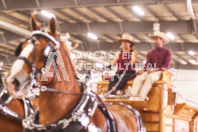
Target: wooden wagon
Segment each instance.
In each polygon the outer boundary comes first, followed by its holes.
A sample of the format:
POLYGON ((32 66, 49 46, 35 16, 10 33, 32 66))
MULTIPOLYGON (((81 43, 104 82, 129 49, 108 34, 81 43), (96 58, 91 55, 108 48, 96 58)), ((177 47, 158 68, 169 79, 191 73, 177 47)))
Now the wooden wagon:
MULTIPOLYGON (((130 105, 135 108, 140 112, 145 126, 148 132, 196 132, 198 131, 197 126, 198 128, 198 108, 189 105, 184 103, 180 104, 175 104, 175 99, 176 95, 172 90, 173 85, 171 83, 171 78, 172 74, 171 73, 167 71, 163 71, 161 79, 154 84, 150 91, 148 95, 149 100, 147 101, 136 100, 124 99, 117 99, 119 98, 111 99, 104 99, 105 102, 114 103, 122 103, 130 105)), ((97 82, 97 94, 101 94, 108 89, 108 86, 109 82, 107 81, 100 81, 102 82, 97 82)), ((130 86, 131 87, 133 83, 133 81, 128 81, 127 84, 124 89, 126 89, 130 86)))

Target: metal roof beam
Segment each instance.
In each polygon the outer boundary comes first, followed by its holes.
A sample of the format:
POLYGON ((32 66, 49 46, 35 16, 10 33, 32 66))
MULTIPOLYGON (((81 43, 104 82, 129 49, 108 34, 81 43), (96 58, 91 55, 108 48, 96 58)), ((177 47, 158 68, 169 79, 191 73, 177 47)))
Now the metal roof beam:
MULTIPOLYGON (((43 9, 48 9, 61 8, 80 7, 91 7, 98 6, 102 6, 125 5, 129 5, 146 4, 144 5, 153 4, 157 4, 157 1, 155 0, 120 0, 119 2, 115 0, 77 0, 77 2, 76 2, 73 0, 57 0, 59 1, 51 0, 39 0, 39 7, 36 0, 29 1, 27 0, 6 0, 8 1, 4 1, 4 4, 1 0, 0 3, 0 9, 1 11, 5 10, 5 7, 2 5, 6 5, 7 10, 24 10, 43 9)), ((161 3, 183 3, 187 0, 162 0, 161 3)), ((197 1, 198 1, 198 0, 195 0, 192 2, 197 1)))
POLYGON ((4 29, 1 29, 0 27, 0 32, 2 32, 2 34, 0 34, 0 43, 4 43, 15 40, 21 39, 24 37, 22 36, 17 34, 10 31, 8 31, 4 29))
MULTIPOLYGON (((189 21, 160 21, 161 29, 161 31, 167 32, 165 31, 171 31, 175 33, 191 33, 192 30, 189 29, 192 28, 189 21)), ((118 22, 108 22, 106 23, 90 23, 89 26, 91 31, 94 31, 95 34, 122 34, 122 31, 120 30, 120 26, 118 22)), ((122 22, 122 26, 125 27, 125 32, 130 33, 149 33, 153 32, 153 22, 131 22, 127 21, 129 22, 122 22)), ((62 30, 62 32, 68 32, 72 34, 84 34, 88 32, 87 24, 83 23, 77 23, 73 24, 67 23, 63 23, 59 25, 62 30)))

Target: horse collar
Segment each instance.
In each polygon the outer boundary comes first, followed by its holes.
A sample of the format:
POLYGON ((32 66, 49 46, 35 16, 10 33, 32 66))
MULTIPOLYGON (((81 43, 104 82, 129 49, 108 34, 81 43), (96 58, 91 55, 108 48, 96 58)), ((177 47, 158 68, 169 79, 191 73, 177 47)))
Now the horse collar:
MULTIPOLYGON (((51 124, 45 125, 43 125, 37 124, 38 111, 35 111, 35 113, 31 115, 27 118, 23 120, 23 125, 25 129, 25 130, 36 131, 51 131, 49 132, 58 131, 62 131, 64 130, 66 132, 74 131, 78 131, 85 127, 88 127, 89 122, 91 117, 92 117, 95 112, 96 108, 98 107, 98 103, 96 95, 92 93, 88 93, 88 91, 86 90, 82 92, 85 94, 91 94, 94 96, 81 96, 78 103, 73 110, 62 119, 51 124)), ((81 84, 81 88, 85 86, 81 84)))

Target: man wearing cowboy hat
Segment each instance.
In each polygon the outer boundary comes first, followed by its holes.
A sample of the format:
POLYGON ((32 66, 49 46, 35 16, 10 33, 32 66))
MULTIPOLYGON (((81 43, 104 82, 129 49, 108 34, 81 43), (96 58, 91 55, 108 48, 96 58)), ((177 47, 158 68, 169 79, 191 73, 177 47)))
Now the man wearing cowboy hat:
POLYGON ((121 39, 118 40, 118 41, 121 45, 122 46, 122 50, 116 53, 114 58, 111 64, 113 66, 117 64, 118 68, 116 72, 116 75, 111 78, 110 81, 109 86, 109 90, 110 90, 115 86, 116 86, 116 90, 123 90, 123 89, 129 79, 130 80, 133 76, 137 75, 135 74, 135 70, 133 68, 137 60, 137 50, 136 52, 133 48, 135 44, 131 35, 127 34, 123 34, 121 39), (118 83, 119 79, 121 81, 118 83), (118 84, 118 85, 115 84, 119 83, 118 84), (127 72, 124 72, 125 71, 127 72), (121 77, 122 76, 124 77, 121 77))
POLYGON ((156 49, 151 50, 147 55, 146 62, 144 70, 141 70, 137 71, 137 74, 139 74, 134 80, 134 82, 131 90, 130 90, 132 95, 135 96, 139 96, 141 100, 142 98, 143 100, 145 99, 153 84, 161 78, 161 76, 162 70, 167 69, 170 67, 171 60, 172 54, 170 50, 163 47, 169 43, 169 39, 165 33, 159 31, 155 31, 151 36, 150 34, 150 38, 152 38, 155 48, 156 49))

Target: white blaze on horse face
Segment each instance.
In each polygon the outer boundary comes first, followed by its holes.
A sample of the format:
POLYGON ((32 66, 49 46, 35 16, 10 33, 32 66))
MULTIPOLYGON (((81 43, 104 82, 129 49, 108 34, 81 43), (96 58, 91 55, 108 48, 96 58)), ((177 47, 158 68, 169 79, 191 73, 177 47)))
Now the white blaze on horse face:
MULTIPOLYGON (((24 64, 25 64, 24 60, 23 60, 20 59, 16 60, 12 66, 10 75, 7 79, 7 81, 12 81, 12 80, 16 74, 20 72, 22 69, 24 64)), ((25 46, 25 47, 22 51, 20 55, 21 56, 27 58, 28 58, 34 47, 34 45, 30 43, 25 46)))

